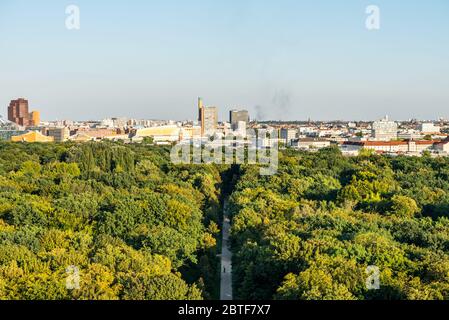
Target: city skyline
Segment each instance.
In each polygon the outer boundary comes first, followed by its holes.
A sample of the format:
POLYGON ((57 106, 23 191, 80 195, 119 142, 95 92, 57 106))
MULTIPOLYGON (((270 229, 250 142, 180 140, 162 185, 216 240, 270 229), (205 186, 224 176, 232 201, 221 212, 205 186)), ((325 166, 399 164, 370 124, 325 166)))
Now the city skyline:
POLYGON ((318 1, 283 1, 279 3, 258 3, 254 1, 187 1, 153 1, 149 3, 134 1, 131 7, 128 2, 74 1, 81 11, 81 30, 70 31, 65 28, 66 4, 47 1, 3 1, 0 5, 0 42, 2 63, 0 75, 0 101, 5 104, 11 100, 23 96, 30 100, 34 108, 41 110, 43 120, 64 119, 83 120, 125 116, 132 118, 187 120, 196 118, 192 110, 198 96, 204 96, 206 102, 219 108, 219 119, 225 120, 230 109, 247 109, 254 118, 261 120, 376 120, 388 113, 395 120, 449 118, 449 60, 449 37, 448 2, 436 0, 425 3, 410 0, 406 5, 384 1, 377 1, 381 14, 381 29, 369 32, 365 27, 367 1, 354 0, 341 4, 318 1))
MULTIPOLYGON (((298 122, 349 122, 373 122, 384 119, 388 119, 391 117, 388 114, 374 119, 344 119, 340 118, 330 119, 314 119, 310 118, 306 119, 290 119, 286 120, 270 119, 269 118, 258 120, 257 118, 250 116, 249 110, 233 108, 226 108, 223 110, 219 107, 204 104, 204 99, 198 96, 197 107, 199 110, 199 116, 194 114, 189 118, 182 119, 170 118, 165 119, 159 118, 135 118, 124 115, 121 116, 111 115, 101 118, 84 118, 72 119, 66 118, 42 119, 43 122, 73 121, 78 122, 101 121, 116 119, 138 120, 159 121, 192 122, 202 127, 202 109, 213 109, 214 113, 226 115, 222 118, 216 115, 214 116, 214 120, 217 123, 228 123, 232 125, 237 125, 230 118, 238 116, 236 117, 246 116, 248 120, 246 123, 253 122, 293 123, 298 122)), ((10 117, 9 111, 12 105, 21 101, 25 101, 28 111, 28 104, 29 102, 27 98, 19 97, 11 100, 4 116, 0 112, 0 119, 7 120, 21 126, 20 122, 16 121, 10 117)), ((410 122, 414 121, 423 122, 433 122, 448 121, 449 119, 444 117, 437 118, 429 119, 418 118, 396 119, 391 119, 392 121, 401 122, 410 122)), ((26 115, 36 126, 40 121, 41 119, 39 110, 34 110, 26 115)))

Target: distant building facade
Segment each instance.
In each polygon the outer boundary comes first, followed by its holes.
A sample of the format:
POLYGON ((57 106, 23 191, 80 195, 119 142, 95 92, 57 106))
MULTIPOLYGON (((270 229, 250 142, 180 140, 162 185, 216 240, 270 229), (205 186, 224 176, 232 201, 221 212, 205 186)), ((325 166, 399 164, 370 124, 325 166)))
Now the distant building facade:
POLYGON ((0 141, 10 141, 12 136, 18 136, 23 134, 27 132, 26 130, 20 129, 22 128, 18 125, 12 122, 5 120, 4 119, 0 117, 0 141))
POLYGON ((161 126, 138 129, 132 137, 133 141, 137 141, 141 140, 146 137, 152 138, 155 144, 169 144, 187 139, 191 139, 195 137, 201 137, 201 128, 196 126, 192 127, 182 127, 175 125, 167 125, 161 126))
POLYGON ((25 127, 38 126, 40 123, 40 112, 36 111, 29 113, 29 107, 28 100, 21 98, 11 101, 8 110, 8 120, 17 124, 25 127))
POLYGON ((0 141, 11 141, 11 138, 14 136, 18 136, 26 133, 28 131, 18 130, 10 130, 1 128, 0 131, 0 141))
POLYGON ((433 134, 440 133, 441 129, 438 125, 437 127, 434 123, 421 123, 419 127, 420 132, 424 134, 433 134))
POLYGON ((121 130, 117 129, 108 128, 100 129, 102 128, 98 129, 77 130, 75 134, 84 134, 91 137, 94 140, 99 140, 109 138, 122 134, 121 130))
POLYGON ((290 146, 292 142, 292 140, 296 139, 298 135, 298 130, 289 128, 282 128, 280 131, 280 138, 282 139, 285 144, 290 146))
POLYGON ((248 122, 240 121, 234 125, 232 129, 235 135, 236 134, 242 136, 246 136, 247 132, 247 123, 248 122))
POLYGON ((294 149, 295 148, 303 150, 316 150, 330 147, 331 146, 331 142, 329 140, 317 138, 304 138, 302 139, 298 139, 292 140, 291 145, 294 149))
POLYGON ((235 130, 239 123, 239 122, 243 122, 248 123, 250 122, 249 112, 246 110, 231 110, 230 113, 229 119, 231 126, 232 129, 235 130))
POLYGON ((28 105, 28 101, 24 99, 21 98, 16 100, 12 100, 8 108, 8 120, 17 124, 21 126, 28 126, 30 122, 29 118, 28 105))
POLYGON ((343 150, 347 150, 358 151, 362 149, 367 149, 372 150, 378 153, 383 153, 408 154, 406 153, 415 154, 420 154, 425 151, 429 151, 436 150, 437 146, 441 143, 440 141, 416 140, 410 140, 408 141, 375 141, 353 142, 345 142, 343 150))
POLYGON ((57 127, 55 128, 48 128, 48 130, 47 135, 54 138, 54 142, 60 143, 68 140, 70 136, 70 130, 66 127, 57 127))
POLYGON ((372 138, 377 141, 389 141, 394 140, 398 138, 398 125, 395 121, 390 121, 387 115, 386 117, 378 121, 375 121, 372 126, 372 138))
POLYGON ((30 114, 30 118, 31 122, 30 126, 39 126, 40 122, 41 122, 40 117, 40 112, 38 111, 32 111, 30 114))
POLYGON ((41 133, 37 131, 30 131, 30 132, 17 136, 15 136, 11 137, 11 141, 14 142, 24 142, 33 143, 37 142, 44 143, 54 142, 54 138, 52 137, 46 136, 41 133))
POLYGON ((439 152, 446 153, 444 154, 449 154, 449 138, 447 138, 447 139, 435 145, 435 149, 439 152))
POLYGON ((200 125, 201 123, 201 133, 202 135, 213 134, 217 130, 218 124, 218 109, 215 107, 205 107, 201 98, 198 99, 199 120, 198 118, 200 125))
POLYGON ((398 132, 398 139, 401 140, 422 140, 424 137, 424 135, 414 130, 408 130, 406 131, 398 132))
POLYGON ((204 110, 204 119, 203 123, 204 133, 209 134, 213 134, 217 128, 218 124, 218 109, 215 107, 205 107, 204 110))

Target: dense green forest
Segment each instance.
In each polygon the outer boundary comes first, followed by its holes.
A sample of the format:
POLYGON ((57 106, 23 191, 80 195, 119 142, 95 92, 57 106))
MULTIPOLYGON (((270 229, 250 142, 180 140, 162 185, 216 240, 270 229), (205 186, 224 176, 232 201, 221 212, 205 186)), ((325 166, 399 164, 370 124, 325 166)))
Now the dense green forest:
POLYGON ((229 195, 229 208, 232 220, 231 239, 233 255, 234 297, 241 299, 449 299, 449 158, 386 157, 364 152, 358 157, 343 157, 337 148, 332 148, 313 153, 286 150, 281 153, 279 172, 272 176, 261 176, 258 166, 172 165, 169 158, 169 148, 105 142, 80 144, 24 144, 0 143, 0 299, 218 299, 219 275, 220 214, 223 197, 229 195), (380 290, 372 290, 366 286, 367 266, 376 266, 380 272, 380 290), (79 289, 66 287, 70 267, 79 269, 79 289))
POLYGON ((216 245, 219 234, 219 224, 221 175, 217 168, 212 166, 172 166, 169 161, 169 150, 143 145, 128 145, 107 142, 82 144, 0 144, 0 299, 206 299, 217 298, 217 285, 219 273, 216 245), (75 267, 79 272, 79 282, 76 290, 67 286, 67 280, 75 267))
POLYGON ((257 169, 251 166, 235 168, 236 186, 231 198, 234 295, 239 299, 302 299, 306 300, 337 299, 449 299, 449 158, 390 157, 374 155, 367 151, 354 158, 343 157, 338 149, 331 148, 315 153, 306 153, 287 151, 283 153, 278 174, 270 177, 260 177, 257 169), (380 290, 372 290, 366 283, 368 266, 376 266, 379 270, 380 290))

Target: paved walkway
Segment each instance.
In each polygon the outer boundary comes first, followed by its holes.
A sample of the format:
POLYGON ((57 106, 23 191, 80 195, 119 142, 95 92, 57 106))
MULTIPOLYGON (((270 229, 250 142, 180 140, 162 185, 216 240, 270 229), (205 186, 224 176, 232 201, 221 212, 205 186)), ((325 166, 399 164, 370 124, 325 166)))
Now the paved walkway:
POLYGON ((232 254, 228 247, 230 224, 230 220, 228 216, 227 209, 227 204, 226 200, 224 204, 223 230, 222 244, 221 265, 221 277, 220 296, 220 300, 233 300, 232 287, 232 254))

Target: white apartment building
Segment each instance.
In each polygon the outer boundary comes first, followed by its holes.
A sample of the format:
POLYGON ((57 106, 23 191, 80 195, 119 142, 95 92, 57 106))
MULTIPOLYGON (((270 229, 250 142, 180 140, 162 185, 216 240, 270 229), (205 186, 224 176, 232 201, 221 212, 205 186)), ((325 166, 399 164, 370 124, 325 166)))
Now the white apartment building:
POLYGON ((349 141, 344 143, 341 150, 353 151, 365 149, 373 150, 380 153, 401 153, 420 154, 425 151, 429 151, 434 150, 436 145, 437 145, 435 141, 429 141, 423 140, 421 141, 369 141, 355 142, 349 141))
POLYGON ((398 125, 396 122, 392 121, 389 120, 388 116, 378 121, 375 121, 372 126, 372 138, 377 141, 388 141, 392 140, 397 139, 398 135, 398 125))
POLYGON ((291 144, 293 148, 295 148, 303 150, 316 150, 325 148, 330 147, 331 143, 329 140, 321 139, 306 138, 304 139, 299 139, 293 140, 291 144))
POLYGON ((424 134, 431 134, 440 133, 441 129, 438 125, 437 127, 434 123, 421 123, 419 127, 420 132, 421 132, 424 134))
POLYGON ((419 140, 424 138, 424 135, 419 132, 415 130, 403 130, 405 131, 400 131, 398 134, 398 139, 405 140, 419 140))

